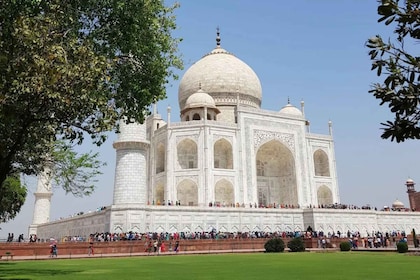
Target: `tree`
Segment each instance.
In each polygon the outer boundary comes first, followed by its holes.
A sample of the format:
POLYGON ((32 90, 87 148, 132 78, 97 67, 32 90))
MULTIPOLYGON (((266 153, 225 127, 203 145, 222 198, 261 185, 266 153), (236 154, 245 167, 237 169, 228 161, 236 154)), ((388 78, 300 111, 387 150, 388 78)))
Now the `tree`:
POLYGON ((376 70, 378 76, 384 75, 385 77, 383 84, 375 83, 370 91, 377 99, 381 100, 380 106, 387 104, 390 110, 394 115, 394 119, 381 124, 384 131, 381 137, 385 139, 391 138, 391 141, 403 142, 408 139, 420 139, 420 110, 419 106, 420 98, 420 57, 409 53, 409 45, 420 39, 420 1, 416 0, 380 0, 378 7, 379 22, 394 26, 394 32, 397 36, 395 44, 390 40, 384 41, 379 34, 367 40, 366 46, 370 49, 369 54, 372 61, 372 70, 376 70))
MULTIPOLYGON (((111 0, 0 0, 0 183, 1 187, 8 176, 22 172, 28 175, 39 174, 51 157, 56 140, 62 139, 79 144, 89 135, 94 143, 100 145, 106 140, 106 131, 118 131, 118 120, 143 122, 150 104, 165 97, 165 84, 172 78, 177 78, 174 69, 183 67, 177 52, 178 39, 172 38, 171 33, 176 27, 173 11, 177 6, 165 7, 162 0, 139 0, 135 1, 111 0)), ((68 185, 70 193, 74 186, 68 185)))
POLYGON ((0 224, 14 218, 20 210, 25 201, 26 196, 27 194, 27 190, 25 186, 21 184, 18 176, 13 175, 7 177, 7 178, 0 187, 0 224))
POLYGON ((107 164, 98 160, 98 153, 92 153, 92 152, 80 154, 74 151, 74 147, 68 143, 63 141, 59 141, 54 144, 54 149, 51 155, 51 161, 46 163, 49 168, 51 173, 50 175, 53 185, 62 187, 66 193, 70 193, 76 196, 81 197, 85 195, 89 195, 95 190, 95 184, 97 181, 96 176, 102 174, 99 168, 107 164))
MULTIPOLYGON (((54 142, 54 148, 51 153, 50 160, 45 163, 44 170, 48 173, 47 175, 54 187, 62 187, 66 192, 80 197, 86 195, 90 195, 94 190, 96 181, 95 176, 101 174, 100 167, 107 164, 100 162, 97 158, 99 154, 91 152, 80 154, 74 151, 74 147, 67 142, 61 141, 54 142)), ((26 186, 22 185, 18 176, 9 176, 0 188, 0 219, 0 224, 13 219, 20 210, 25 201, 27 192, 26 186)))

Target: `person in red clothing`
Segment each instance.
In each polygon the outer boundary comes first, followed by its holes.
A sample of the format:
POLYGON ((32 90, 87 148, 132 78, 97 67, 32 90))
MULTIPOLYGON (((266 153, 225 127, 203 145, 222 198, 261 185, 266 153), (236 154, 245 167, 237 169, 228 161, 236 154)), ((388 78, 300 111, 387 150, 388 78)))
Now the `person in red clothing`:
POLYGON ((93 242, 90 242, 89 245, 88 249, 88 253, 89 257, 91 254, 93 256, 94 255, 94 251, 93 242))
POLYGON ((160 249, 161 253, 165 252, 166 248, 165 250, 165 244, 163 240, 161 243, 161 245, 160 249))

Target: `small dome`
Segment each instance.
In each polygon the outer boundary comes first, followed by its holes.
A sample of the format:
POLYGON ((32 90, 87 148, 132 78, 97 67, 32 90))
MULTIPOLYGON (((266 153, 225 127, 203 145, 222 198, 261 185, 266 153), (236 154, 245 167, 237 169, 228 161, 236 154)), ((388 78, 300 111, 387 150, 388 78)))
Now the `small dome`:
POLYGON ((290 104, 288 104, 282 108, 279 112, 280 113, 291 115, 298 116, 302 116, 302 112, 297 108, 289 103, 290 104))
POLYGON ((400 201, 398 199, 394 201, 392 205, 392 207, 396 209, 400 209, 404 208, 404 204, 400 201))
POLYGON ((214 99, 208 94, 201 89, 200 88, 197 92, 188 97, 187 101, 186 99, 185 109, 190 108, 204 107, 208 107, 215 108, 216 107, 214 99))
POLYGON ((414 181, 410 178, 406 180, 406 184, 414 184, 414 181))
POLYGON ((190 109, 197 108, 203 108, 205 107, 213 109, 217 111, 218 112, 220 112, 217 108, 214 100, 209 94, 205 92, 201 89, 199 89, 199 90, 190 96, 188 98, 186 101, 185 106, 181 113, 185 112, 190 109))

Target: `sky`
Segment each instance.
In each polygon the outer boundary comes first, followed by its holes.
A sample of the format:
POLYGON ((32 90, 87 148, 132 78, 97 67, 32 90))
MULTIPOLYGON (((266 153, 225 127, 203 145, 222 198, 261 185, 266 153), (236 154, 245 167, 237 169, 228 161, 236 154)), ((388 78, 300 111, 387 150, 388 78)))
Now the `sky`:
MULTIPOLYGON (((364 0, 296 0, 292 1, 274 0, 179 0, 180 6, 175 12, 177 27, 172 36, 183 39, 178 48, 184 62, 184 69, 177 72, 181 78, 189 67, 216 46, 216 28, 220 28, 221 46, 249 65, 259 77, 263 92, 262 109, 278 111, 289 101, 300 109, 300 100, 305 101, 305 115, 311 124, 311 133, 328 134, 328 121, 332 120, 338 181, 341 204, 368 205, 379 208, 390 205, 397 199, 409 206, 404 183, 408 177, 420 182, 419 141, 393 142, 381 139, 381 123, 393 118, 387 107, 379 106, 380 102, 368 93, 373 83, 381 81, 370 69, 371 64, 365 44, 368 38, 380 33, 385 39, 395 38, 391 28, 377 22, 377 2, 364 0)), ((78 148, 81 152, 91 151, 99 153, 101 160, 107 163, 98 179, 96 192, 88 198, 78 198, 66 194, 59 188, 55 188, 51 204, 51 221, 82 211, 86 212, 112 204, 116 154, 111 145, 117 136, 111 133, 108 140, 100 149, 88 142, 78 148)), ((10 231, 17 236, 22 233, 26 236, 32 220, 36 179, 25 177, 28 188, 27 200, 21 211, 14 220, 0 226, 0 239, 5 238, 10 231)), ((167 99, 159 102, 158 111, 166 120, 166 107, 172 106, 171 121, 179 121, 178 89, 179 81, 172 81, 167 87, 167 99)), ((167 4, 174 3, 168 0, 167 4)))

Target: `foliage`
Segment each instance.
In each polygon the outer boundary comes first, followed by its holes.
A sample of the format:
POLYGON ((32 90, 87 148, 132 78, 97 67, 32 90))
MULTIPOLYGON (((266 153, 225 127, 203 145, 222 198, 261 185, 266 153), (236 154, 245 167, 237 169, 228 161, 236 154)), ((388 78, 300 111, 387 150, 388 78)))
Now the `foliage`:
POLYGON ((305 246, 303 238, 299 237, 295 237, 297 238, 294 238, 287 243, 287 247, 289 248, 291 252, 304 252, 305 250, 305 246))
POLYGON ((93 152, 85 153, 80 155, 76 153, 71 145, 63 141, 58 141, 54 146, 54 150, 52 154, 53 162, 49 165, 52 168, 51 173, 55 185, 63 188, 66 193, 71 193, 76 196, 90 195, 94 190, 96 181, 95 176, 102 174, 99 168, 107 164, 98 160, 98 153, 91 153, 93 152))
POLYGON ((394 120, 382 123, 384 132, 381 137, 385 139, 391 138, 391 141, 403 142, 408 139, 420 139, 420 129, 419 125, 420 117, 420 110, 419 106, 420 98, 420 57, 414 54, 410 54, 408 46, 413 45, 413 41, 417 42, 420 38, 420 1, 416 0, 380 0, 378 8, 379 22, 394 26, 394 32, 397 36, 395 44, 390 40, 383 40, 381 36, 377 35, 367 40, 366 46, 370 49, 369 54, 372 61, 372 70, 376 70, 378 76, 384 75, 385 77, 383 84, 375 83, 369 92, 373 94, 375 98, 379 99, 381 106, 386 104, 394 115, 394 120))
POLYGON ((350 251, 351 249, 351 245, 349 241, 344 241, 340 243, 340 251, 350 251))
POLYGON ((269 239, 264 245, 264 247, 267 253, 278 252, 283 252, 285 248, 285 246, 284 241, 280 238, 271 238, 273 239, 269 239))
POLYGON ((25 200, 27 194, 27 190, 25 186, 21 184, 20 179, 16 176, 8 176, 0 187, 0 223, 3 223, 14 218, 19 212, 25 200))
POLYGON ((397 244, 397 251, 400 253, 404 253, 408 252, 408 246, 407 242, 401 241, 400 240, 397 244))
MULTIPOLYGON (((129 121, 143 122, 150 104, 165 97, 165 85, 172 78, 177 78, 173 70, 183 66, 177 54, 178 39, 172 38, 171 33, 176 27, 173 12, 178 5, 166 8, 162 0, 76 0, 72 1, 52 0, 0 1, 0 180, 0 184, 11 174, 23 173, 28 175, 39 174, 47 163, 52 159, 55 141, 63 139, 80 145, 88 135, 97 146, 105 141, 107 131, 118 131, 118 121, 123 118, 129 121)), ((72 185, 68 182, 66 191, 73 192, 72 185)), ((59 179, 73 179, 71 175, 59 179)))

